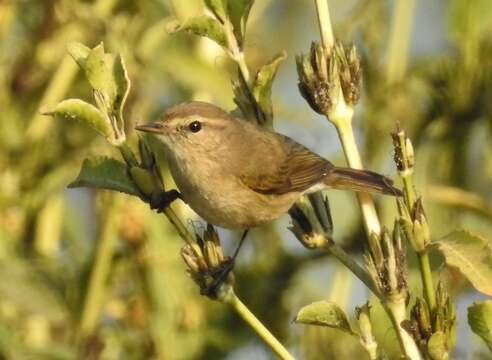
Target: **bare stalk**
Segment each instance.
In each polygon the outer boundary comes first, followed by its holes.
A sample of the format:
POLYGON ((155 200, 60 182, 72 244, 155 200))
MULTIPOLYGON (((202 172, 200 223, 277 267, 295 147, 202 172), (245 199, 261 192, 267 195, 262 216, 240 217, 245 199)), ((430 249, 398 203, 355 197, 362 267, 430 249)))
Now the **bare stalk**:
POLYGON ((315 0, 318 21, 323 45, 325 49, 329 52, 332 48, 334 44, 334 39, 328 5, 328 0, 315 0))
POLYGON ((272 349, 279 358, 285 360, 294 360, 294 358, 280 342, 275 337, 261 322, 237 296, 233 291, 232 287, 228 286, 226 291, 228 292, 224 296, 223 301, 231 306, 246 323, 252 328, 268 347, 272 349))
POLYGON ((240 48, 236 38, 234 34, 231 22, 227 18, 224 24, 225 35, 226 33, 227 46, 229 51, 229 55, 233 61, 235 61, 243 77, 247 84, 251 83, 250 82, 250 75, 249 70, 246 63, 244 53, 242 49, 240 48))

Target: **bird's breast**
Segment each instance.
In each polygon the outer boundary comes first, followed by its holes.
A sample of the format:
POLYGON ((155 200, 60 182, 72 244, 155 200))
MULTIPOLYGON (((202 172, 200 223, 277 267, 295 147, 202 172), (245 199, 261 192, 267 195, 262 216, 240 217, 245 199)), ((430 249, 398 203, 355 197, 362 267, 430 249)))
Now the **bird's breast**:
POLYGON ((300 194, 294 193, 279 195, 266 195, 258 193, 245 186, 237 176, 229 171, 212 158, 200 156, 199 160, 192 157, 185 159, 180 159, 170 155, 169 161, 171 172, 178 187, 188 205, 201 217, 208 222, 221 227, 233 229, 241 229, 253 227, 268 223, 277 218, 288 210, 300 194))

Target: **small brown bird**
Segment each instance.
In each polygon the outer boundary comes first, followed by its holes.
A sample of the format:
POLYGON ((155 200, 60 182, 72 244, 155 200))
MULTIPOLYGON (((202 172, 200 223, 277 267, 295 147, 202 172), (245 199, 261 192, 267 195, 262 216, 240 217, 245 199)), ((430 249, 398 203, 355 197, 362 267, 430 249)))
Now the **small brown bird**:
POLYGON ((326 188, 330 188, 396 195, 401 195, 401 191, 393 187, 391 180, 377 173, 335 166, 330 162, 290 138, 241 119, 235 118, 220 108, 204 102, 188 102, 171 107, 158 122, 135 127, 137 130, 154 133, 166 148, 171 171, 174 179, 184 199, 194 211, 209 223, 231 229, 246 229, 270 222, 288 211, 294 203, 301 195, 326 188))

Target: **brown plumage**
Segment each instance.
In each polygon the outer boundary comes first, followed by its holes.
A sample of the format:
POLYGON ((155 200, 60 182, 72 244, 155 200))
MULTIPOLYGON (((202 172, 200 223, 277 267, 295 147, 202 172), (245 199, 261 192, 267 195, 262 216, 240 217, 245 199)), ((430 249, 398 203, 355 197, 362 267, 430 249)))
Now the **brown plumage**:
POLYGON ((228 228, 248 228, 269 222, 287 212, 300 195, 329 187, 339 189, 400 195, 401 191, 393 187, 390 179, 374 172, 338 167, 288 137, 259 127, 251 123, 231 116, 221 109, 210 104, 199 102, 191 102, 177 105, 166 112, 159 122, 136 129, 155 133, 166 147, 173 176, 186 202, 201 216, 210 223, 228 228))

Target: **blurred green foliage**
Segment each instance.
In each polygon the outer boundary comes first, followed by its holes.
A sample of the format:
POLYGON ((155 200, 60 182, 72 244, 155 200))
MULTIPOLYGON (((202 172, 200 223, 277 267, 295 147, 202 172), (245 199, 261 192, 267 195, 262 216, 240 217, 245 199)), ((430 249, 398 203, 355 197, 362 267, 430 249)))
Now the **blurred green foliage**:
MULTIPOLYGON (((83 159, 92 155, 115 155, 94 132, 77 124, 40 116, 41 106, 52 106, 67 97, 91 99, 90 88, 66 50, 67 44, 77 40, 92 47, 103 41, 107 49, 123 55, 133 84, 126 110, 127 134, 132 134, 133 124, 155 118, 165 107, 183 100, 203 99, 230 109, 234 108, 230 73, 234 67, 217 46, 208 40, 183 34, 170 35, 167 30, 176 18, 182 21, 204 11, 200 0, 141 0, 49 1, 3 0, 0 7, 0 359, 55 359, 92 358, 115 359, 193 359, 248 358, 249 347, 263 347, 255 336, 229 309, 201 297, 186 274, 179 253, 182 242, 163 216, 152 212, 139 199, 103 191, 66 190, 66 185, 75 179, 83 159), (104 242, 111 248, 107 260, 109 279, 101 282, 95 307, 85 306, 98 246, 104 242), (91 334, 79 342, 82 325, 91 327, 91 334)), ((392 30, 392 0, 331 1, 336 34, 345 41, 356 41, 363 56, 364 93, 356 114, 365 161, 370 168, 394 174, 391 162, 391 140, 389 135, 398 120, 410 133, 417 151, 418 190, 423 194, 433 235, 441 236, 462 225, 491 237, 492 231, 492 39, 492 4, 488 0, 439 2, 434 24, 410 13, 414 26, 410 34, 401 33, 395 44, 388 44, 392 30), (388 72, 391 45, 405 52, 405 36, 412 41, 400 72, 388 72), (419 37, 427 36, 417 26, 443 34, 433 49, 419 52, 419 37)), ((239 294, 255 313, 300 359, 359 358, 364 352, 354 339, 335 330, 291 324, 294 315, 303 304, 326 297, 347 310, 365 300, 336 262, 318 253, 308 253, 299 246, 281 223, 255 230, 251 247, 243 253, 236 272, 239 294)), ((275 127, 290 126, 293 132, 307 124, 307 130, 322 126, 297 94, 293 55, 304 50, 317 35, 313 3, 307 0, 292 2, 257 0, 251 12, 245 49, 248 64, 254 70, 285 48, 290 57, 281 67, 273 91, 275 127)), ((361 251, 361 229, 354 200, 350 195, 332 194, 336 240, 355 253, 361 251)), ((379 343, 391 357, 397 349, 396 339, 383 312, 376 306, 372 315, 378 325, 374 330, 379 343)), ((460 275, 449 269, 442 273, 457 299, 469 302, 470 292, 460 275)), ((486 350, 466 336, 459 336, 457 357, 486 350)), ((380 208, 387 221, 394 216, 394 202, 381 198, 380 208)), ((180 214, 187 219, 195 216, 183 205, 180 214)), ((462 310, 457 320, 465 324, 466 314, 462 310)), ((332 132, 322 137, 335 142, 332 132)), ((190 229, 201 225, 190 221, 190 229)))

